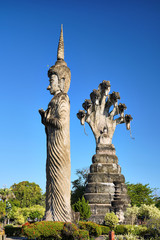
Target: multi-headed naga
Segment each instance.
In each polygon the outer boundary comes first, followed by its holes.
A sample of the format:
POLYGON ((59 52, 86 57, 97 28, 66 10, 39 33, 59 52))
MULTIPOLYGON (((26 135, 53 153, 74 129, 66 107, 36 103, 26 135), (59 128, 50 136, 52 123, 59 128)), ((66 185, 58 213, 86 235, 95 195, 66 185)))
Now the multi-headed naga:
POLYGON ((103 145, 107 145, 112 143, 112 139, 116 126, 119 124, 125 123, 126 125, 127 130, 130 130, 130 122, 132 119, 131 115, 124 114, 124 112, 127 108, 125 104, 120 103, 119 105, 118 102, 119 98, 120 100, 120 96, 119 92, 113 92, 109 95, 111 85, 109 81, 103 81, 103 82, 99 84, 98 90, 94 89, 92 93, 90 95, 90 99, 86 99, 84 103, 82 105, 85 110, 80 110, 77 115, 77 116, 80 120, 82 125, 86 122, 88 123, 92 130, 95 137, 97 148, 99 144, 103 145), (115 118, 118 114, 120 116, 116 118, 115 118))
POLYGON ((85 110, 80 110, 77 114, 78 119, 80 119, 82 126, 87 122, 91 128, 95 137, 96 143, 96 154, 92 158, 92 164, 90 167, 90 172, 88 175, 88 182, 85 193, 85 197, 89 202, 91 208, 92 214, 90 220, 99 223, 103 223, 106 212, 114 211, 117 215, 122 223, 124 219, 124 212, 129 203, 129 199, 127 195, 127 191, 125 183, 125 178, 121 173, 121 169, 118 163, 118 159, 115 153, 115 149, 112 143, 113 135, 117 125, 125 122, 127 130, 130 130, 130 123, 132 119, 131 115, 123 114, 126 109, 126 105, 121 103, 118 104, 118 100, 120 99, 120 94, 117 92, 112 92, 110 95, 110 82, 104 80, 99 85, 98 90, 94 90, 90 95, 90 99, 86 99, 82 105, 85 110))

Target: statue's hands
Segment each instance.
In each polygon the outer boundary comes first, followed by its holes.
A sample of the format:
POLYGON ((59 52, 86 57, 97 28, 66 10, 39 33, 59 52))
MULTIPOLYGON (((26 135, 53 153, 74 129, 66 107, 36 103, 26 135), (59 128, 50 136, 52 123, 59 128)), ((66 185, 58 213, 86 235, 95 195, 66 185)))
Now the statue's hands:
POLYGON ((45 111, 41 108, 40 110, 39 108, 39 112, 42 117, 44 116, 45 111))
POLYGON ((39 109, 39 112, 41 116, 41 120, 42 124, 46 125, 46 121, 45 112, 43 109, 39 109))

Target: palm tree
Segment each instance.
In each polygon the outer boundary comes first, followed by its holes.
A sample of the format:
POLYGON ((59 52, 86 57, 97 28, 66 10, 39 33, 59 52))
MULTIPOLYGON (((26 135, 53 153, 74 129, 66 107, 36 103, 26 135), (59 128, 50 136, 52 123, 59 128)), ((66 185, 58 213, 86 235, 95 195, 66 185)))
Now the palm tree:
MULTIPOLYGON (((8 218, 7 216, 8 208, 7 209, 8 204, 7 202, 10 198, 11 199, 15 198, 14 192, 13 194, 11 187, 10 189, 6 188, 2 188, 4 189, 0 189, 0 199, 1 199, 4 204, 5 202, 6 213, 6 217, 4 219, 4 224, 5 226, 8 218)), ((11 208, 11 205, 10 206, 11 208)))
POLYGON ((11 187, 10 189, 6 188, 2 188, 4 189, 0 189, 0 199, 4 202, 9 201, 7 200, 15 198, 14 192, 13 194, 11 187))

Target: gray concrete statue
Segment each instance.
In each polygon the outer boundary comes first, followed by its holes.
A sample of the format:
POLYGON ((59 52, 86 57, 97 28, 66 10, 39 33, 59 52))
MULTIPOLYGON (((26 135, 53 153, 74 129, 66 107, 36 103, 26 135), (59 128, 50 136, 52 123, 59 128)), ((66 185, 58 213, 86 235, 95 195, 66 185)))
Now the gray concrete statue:
POLYGON ((110 89, 110 82, 105 80, 99 84, 98 90, 94 90, 90 95, 90 99, 86 99, 82 106, 83 106, 84 110, 80 110, 77 115, 78 119, 80 119, 82 126, 86 121, 91 128, 95 137, 96 143, 96 153, 92 159, 92 164, 90 168, 90 172, 88 176, 88 183, 86 189, 85 198, 88 200, 91 207, 92 215, 90 219, 91 220, 98 223, 103 223, 106 212, 114 211, 117 215, 122 223, 124 219, 124 212, 129 202, 129 199, 127 195, 127 191, 125 183, 125 178, 121 173, 121 169, 118 163, 118 159, 115 153, 115 149, 112 143, 112 139, 117 125, 120 124, 125 123, 128 130, 130 130, 130 122, 132 119, 131 115, 125 115, 123 111, 127 109, 125 104, 118 104, 118 100, 121 98, 118 92, 114 92, 109 95, 110 89), (120 116, 116 118, 117 114, 120 116))
POLYGON ((70 85, 71 75, 70 70, 64 60, 64 53, 63 30, 61 26, 61 33, 59 43, 57 56, 57 60, 54 66, 50 67, 48 74, 49 79, 50 83, 47 89, 54 96, 48 105, 48 108, 45 112, 42 108, 39 111, 41 118, 42 123, 45 125, 45 129, 47 137, 47 148, 46 179, 46 204, 45 221, 56 221, 71 222, 70 195, 70 174, 71 169, 70 158, 70 102, 67 93, 69 89, 70 85))

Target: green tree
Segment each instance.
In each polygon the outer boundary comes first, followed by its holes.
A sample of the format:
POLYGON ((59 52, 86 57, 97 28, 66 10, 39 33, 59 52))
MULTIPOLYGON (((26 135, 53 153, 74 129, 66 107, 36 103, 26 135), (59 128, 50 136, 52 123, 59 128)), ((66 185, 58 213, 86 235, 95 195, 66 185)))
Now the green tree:
POLYGON ((155 206, 160 209, 160 197, 156 197, 155 200, 155 206))
POLYGON ((31 207, 27 209, 26 208, 27 212, 27 215, 25 215, 25 209, 23 211, 23 216, 26 216, 28 219, 28 216, 31 220, 35 220, 36 218, 40 220, 41 219, 44 217, 45 209, 43 206, 37 205, 35 205, 31 207))
POLYGON ((31 183, 27 181, 24 181, 17 184, 12 185, 12 190, 15 195, 16 199, 10 201, 10 202, 13 206, 22 207, 20 208, 26 207, 30 207, 34 205, 41 205, 42 203, 43 196, 42 195, 42 191, 38 184, 37 184, 33 182, 31 183))
POLYGON ((83 195, 82 199, 79 199, 73 206, 73 210, 76 212, 80 212, 80 219, 83 220, 87 220, 91 215, 90 207, 87 200, 86 202, 84 197, 83 195))
POLYGON ((21 208, 17 207, 14 206, 11 210, 9 214, 9 218, 13 220, 17 224, 22 224, 26 222, 29 217, 31 220, 35 220, 37 218, 38 220, 42 219, 44 215, 45 209, 43 206, 37 205, 36 205, 29 207, 25 208, 21 208))
POLYGON ((138 214, 138 218, 144 220, 145 220, 149 219, 154 218, 160 219, 160 210, 154 205, 149 205, 143 204, 139 207, 138 214))
POLYGON ((135 205, 139 207, 141 204, 145 204, 150 205, 155 203, 154 195, 154 191, 155 189, 150 188, 148 183, 144 185, 140 183, 135 184, 127 183, 126 182, 128 194, 130 198, 131 202, 132 207, 133 206, 135 205))
POLYGON ((73 205, 75 203, 80 199, 81 199, 85 192, 85 188, 87 183, 88 174, 89 170, 88 168, 84 168, 81 170, 77 169, 76 172, 76 174, 78 177, 79 178, 73 181, 72 182, 71 200, 71 204, 73 205))
POLYGON ((0 201, 0 218, 3 218, 5 216, 6 212, 5 210, 6 206, 4 202, 2 201, 0 201))
POLYGON ((12 188, 7 189, 9 188, 3 188, 1 189, 0 190, 0 198, 3 202, 7 202, 8 200, 16 198, 15 197, 15 196, 13 192, 12 188))
POLYGON ((117 216, 116 216, 114 212, 110 212, 112 213, 107 213, 105 216, 105 225, 111 228, 111 229, 115 229, 113 228, 118 224, 119 220, 117 216))
POLYGON ((0 189, 0 198, 2 201, 5 207, 5 214, 3 218, 4 220, 4 225, 6 225, 8 217, 8 215, 11 209, 11 205, 9 201, 13 200, 15 197, 14 192, 13 194, 12 188, 4 188, 0 189))
POLYGON ((137 218, 139 209, 137 206, 133 206, 128 208, 127 208, 125 213, 125 217, 127 217, 128 221, 130 221, 132 225, 132 227, 135 222, 137 218))
POLYGON ((42 196, 40 204, 42 206, 45 208, 46 204, 46 191, 42 196))
POLYGON ((14 220, 15 223, 18 224, 24 224, 25 222, 25 217, 23 215, 23 209, 18 207, 16 207, 14 206, 11 210, 8 215, 8 218, 14 220))

